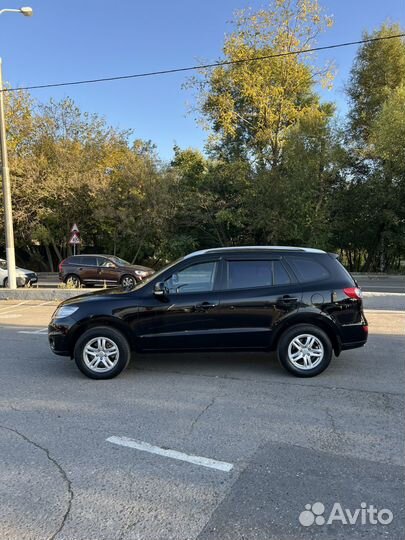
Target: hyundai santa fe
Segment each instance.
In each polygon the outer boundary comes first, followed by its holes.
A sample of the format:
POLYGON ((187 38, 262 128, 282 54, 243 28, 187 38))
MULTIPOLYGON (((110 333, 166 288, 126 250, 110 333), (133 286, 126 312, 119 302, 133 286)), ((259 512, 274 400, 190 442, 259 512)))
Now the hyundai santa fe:
POLYGON ((62 302, 53 314, 48 331, 50 347, 55 354, 73 357, 79 369, 90 378, 105 379, 115 377, 127 366, 132 352, 212 350, 233 351, 253 350, 276 351, 282 366, 295 376, 310 377, 319 374, 329 365, 333 353, 337 356, 344 350, 364 346, 367 340, 368 328, 363 310, 361 289, 334 255, 317 249, 267 246, 263 247, 217 248, 194 252, 180 259, 141 282, 132 291, 106 290, 82 295, 62 302))

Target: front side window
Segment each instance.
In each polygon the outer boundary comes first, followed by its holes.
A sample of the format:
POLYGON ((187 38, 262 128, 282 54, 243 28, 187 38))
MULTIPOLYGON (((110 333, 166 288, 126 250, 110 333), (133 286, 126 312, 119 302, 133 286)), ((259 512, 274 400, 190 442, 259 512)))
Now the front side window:
POLYGON ((183 269, 180 271, 173 274, 169 278, 165 280, 165 285, 170 294, 175 294, 201 292, 208 292, 213 290, 217 264, 216 262, 206 262, 204 263, 196 264, 183 269))
POLYGON ((98 257, 97 260, 98 266, 105 267, 115 267, 115 265, 113 261, 112 260, 101 257, 98 257))

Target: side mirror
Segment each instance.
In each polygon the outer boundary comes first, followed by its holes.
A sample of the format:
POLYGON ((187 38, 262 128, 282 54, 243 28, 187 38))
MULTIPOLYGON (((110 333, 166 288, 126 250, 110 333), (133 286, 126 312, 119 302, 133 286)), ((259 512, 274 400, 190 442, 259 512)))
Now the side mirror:
POLYGON ((156 282, 154 286, 153 292, 155 296, 164 296, 166 293, 166 288, 164 282, 156 282))

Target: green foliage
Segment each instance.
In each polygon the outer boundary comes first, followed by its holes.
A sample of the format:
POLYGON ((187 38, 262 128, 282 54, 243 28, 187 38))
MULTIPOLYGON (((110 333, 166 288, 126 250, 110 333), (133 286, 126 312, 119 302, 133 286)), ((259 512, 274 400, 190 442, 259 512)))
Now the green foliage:
MULTIPOLYGON (((359 48, 347 90, 351 106, 346 124, 337 121, 333 104, 320 102, 316 83, 330 84, 332 77, 330 67, 319 69, 310 55, 288 56, 219 67, 190 82, 198 91, 198 109, 211 130, 206 155, 197 150, 175 147, 171 164, 161 163, 152 141, 132 140, 132 133, 111 128, 102 117, 82 112, 71 99, 38 104, 25 92, 5 93, 16 242, 22 262, 40 270, 56 269, 56 263, 72 252, 67 241, 72 222, 78 222, 83 240, 82 251, 114 253, 128 260, 158 267, 195 249, 227 245, 274 244, 309 245, 341 253, 350 270, 398 270, 405 253, 405 43, 400 38, 368 43, 359 48)), ((315 0, 274 0, 266 10, 238 12, 233 32, 226 37, 223 52, 226 61, 282 53, 313 46, 318 34, 332 24, 315 0)), ((401 33, 400 27, 385 25, 369 37, 387 36, 401 33)), ((0 194, 0 229, 2 225, 2 207, 0 194)), ((5 236, 1 229, 0 244, 5 236)))

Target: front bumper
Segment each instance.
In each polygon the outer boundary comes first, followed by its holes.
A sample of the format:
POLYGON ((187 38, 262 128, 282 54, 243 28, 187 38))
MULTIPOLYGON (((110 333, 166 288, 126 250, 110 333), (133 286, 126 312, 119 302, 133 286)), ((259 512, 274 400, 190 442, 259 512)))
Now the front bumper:
POLYGON ((48 342, 51 350, 54 354, 64 356, 71 356, 71 346, 69 336, 69 332, 71 325, 65 323, 60 323, 56 320, 52 320, 48 327, 48 342))
POLYGON ((31 274, 27 274, 25 277, 25 285, 32 285, 38 282, 38 278, 37 274, 33 273, 31 274))

